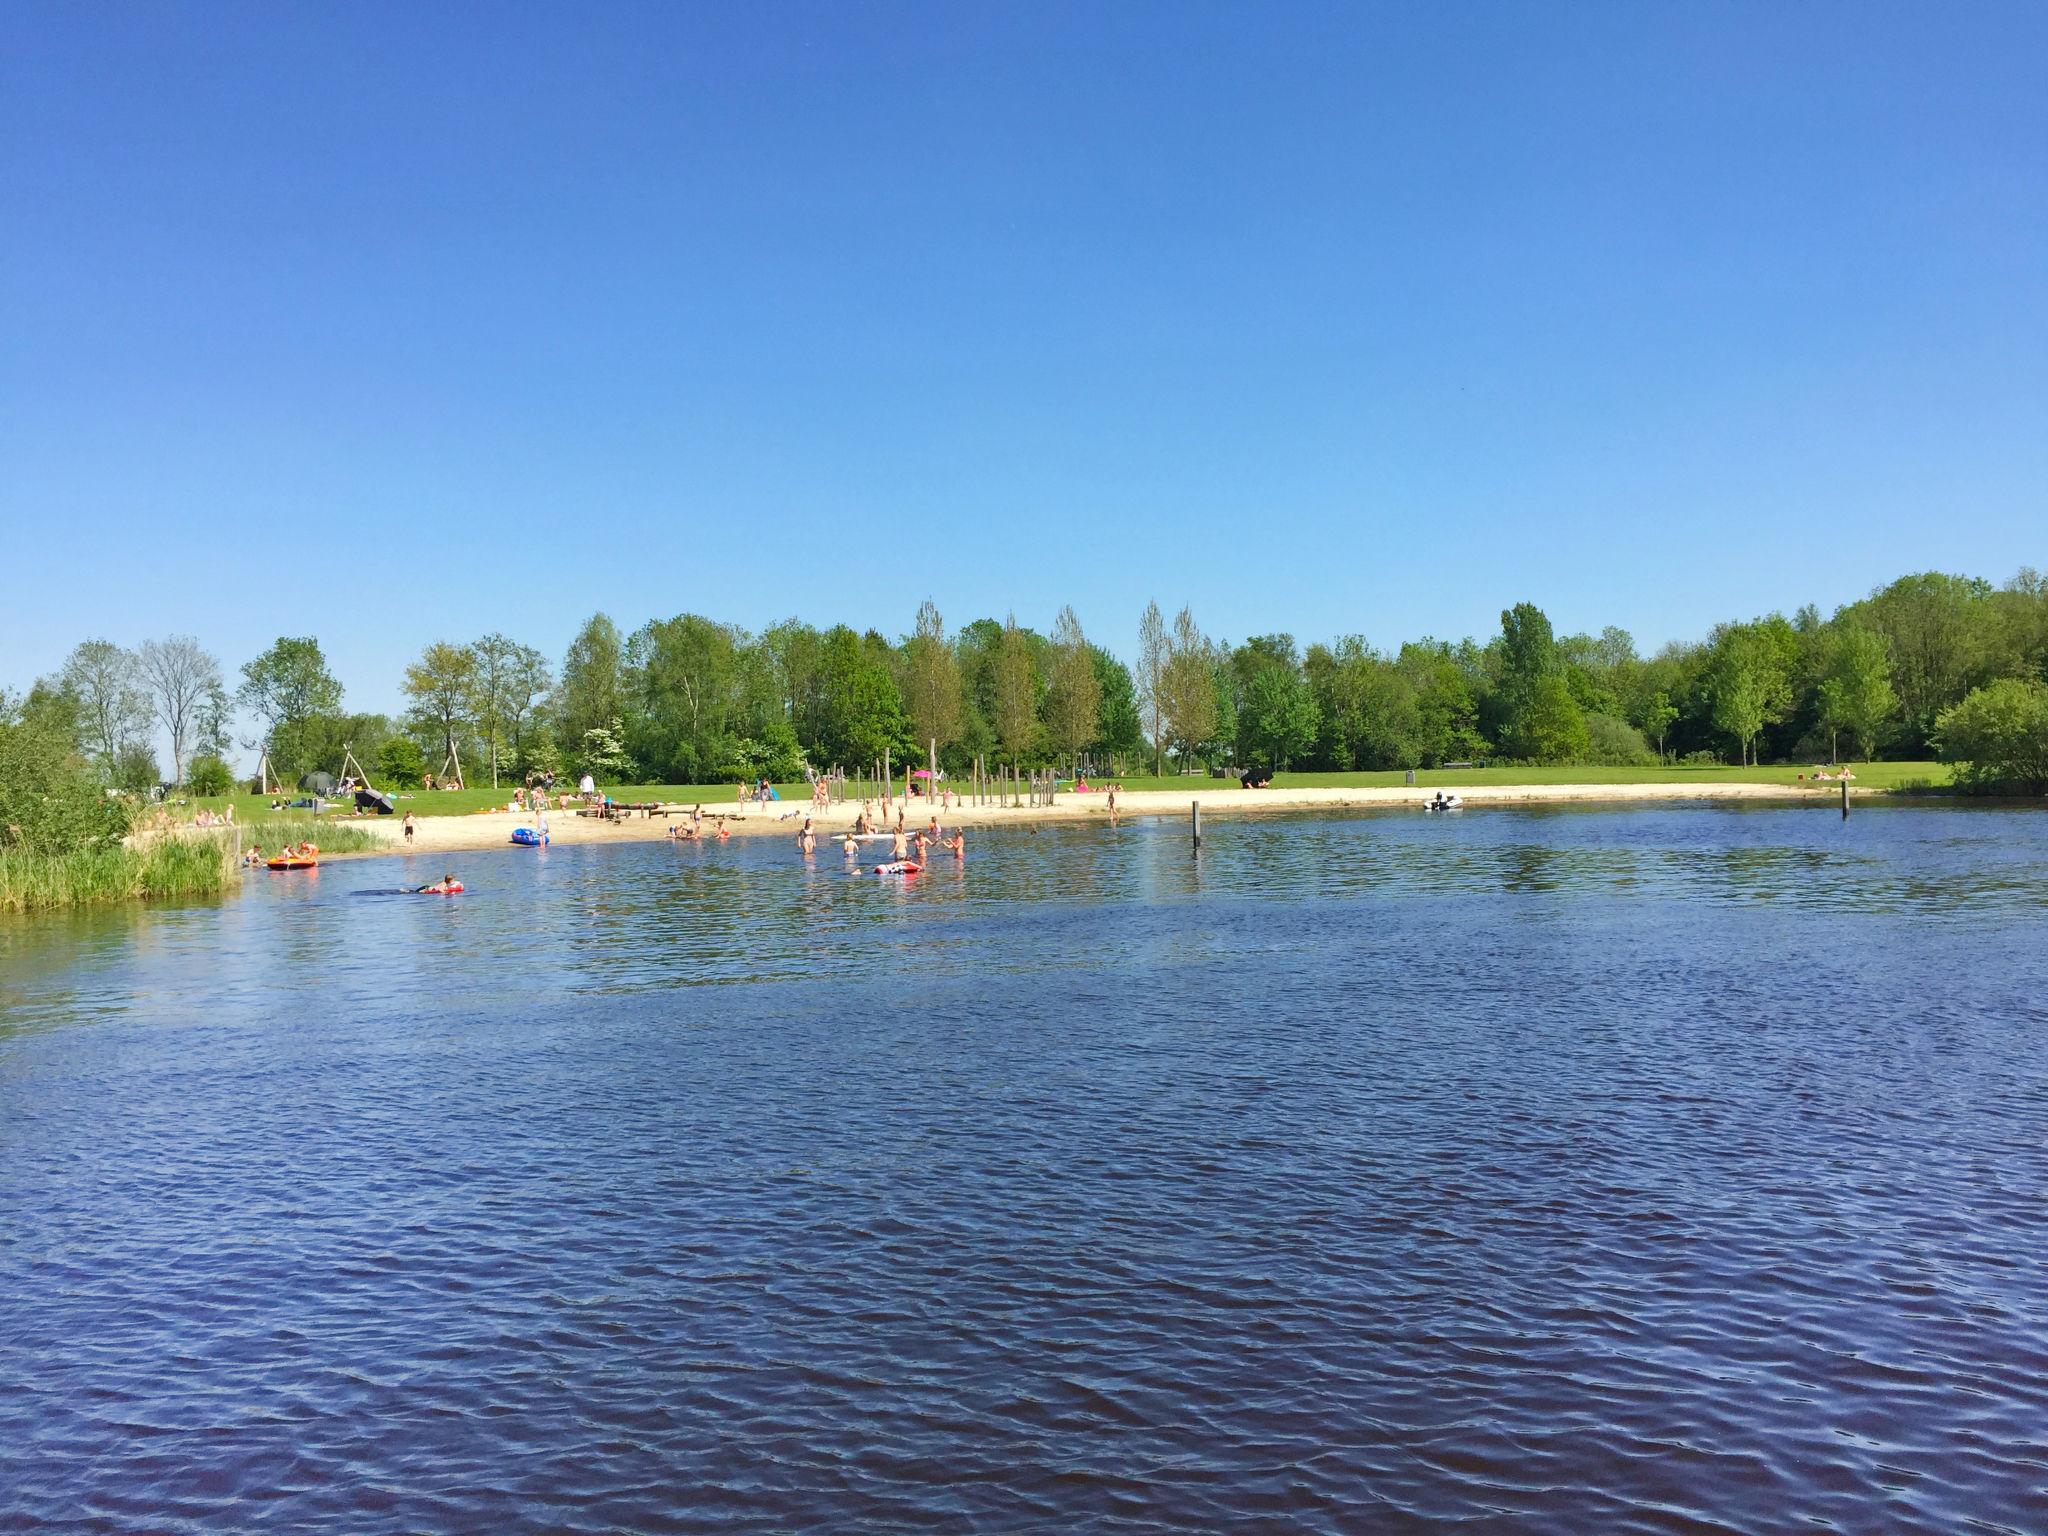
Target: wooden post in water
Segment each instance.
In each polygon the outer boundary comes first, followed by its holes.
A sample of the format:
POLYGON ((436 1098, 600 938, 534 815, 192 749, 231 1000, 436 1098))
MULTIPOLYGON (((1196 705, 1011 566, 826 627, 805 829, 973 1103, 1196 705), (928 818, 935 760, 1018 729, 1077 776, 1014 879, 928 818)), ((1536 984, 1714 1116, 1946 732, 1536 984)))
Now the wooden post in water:
POLYGON ((1841 784, 1841 813, 1844 820, 1848 819, 1850 812, 1850 784, 1845 778, 1841 784))
POLYGON ((1191 804, 1191 821, 1192 843, 1193 848, 1198 851, 1202 842, 1201 819, 1201 809, 1199 800, 1193 800, 1191 804))

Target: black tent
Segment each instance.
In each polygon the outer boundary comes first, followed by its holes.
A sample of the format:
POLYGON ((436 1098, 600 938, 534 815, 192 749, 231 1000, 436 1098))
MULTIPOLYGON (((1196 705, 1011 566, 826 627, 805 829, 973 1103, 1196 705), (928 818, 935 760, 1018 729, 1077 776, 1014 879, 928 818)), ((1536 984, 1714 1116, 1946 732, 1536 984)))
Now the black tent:
POLYGON ((355 804, 358 809, 375 812, 380 815, 388 815, 395 814, 395 804, 388 794, 360 786, 354 793, 355 804))

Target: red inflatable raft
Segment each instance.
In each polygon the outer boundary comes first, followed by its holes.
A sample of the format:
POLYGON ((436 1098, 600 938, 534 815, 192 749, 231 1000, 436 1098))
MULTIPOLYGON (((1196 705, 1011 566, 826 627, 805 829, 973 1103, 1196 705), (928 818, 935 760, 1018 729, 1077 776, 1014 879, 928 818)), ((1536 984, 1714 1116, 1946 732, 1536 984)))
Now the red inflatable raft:
POLYGON ((309 869, 317 867, 317 859, 293 857, 295 858, 272 858, 266 861, 268 868, 275 871, 309 869))

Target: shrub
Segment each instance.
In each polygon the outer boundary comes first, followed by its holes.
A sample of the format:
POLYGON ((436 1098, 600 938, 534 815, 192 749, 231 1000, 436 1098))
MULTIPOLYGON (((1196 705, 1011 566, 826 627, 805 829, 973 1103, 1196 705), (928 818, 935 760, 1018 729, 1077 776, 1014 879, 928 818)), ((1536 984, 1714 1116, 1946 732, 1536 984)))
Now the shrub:
POLYGON ((378 770, 387 787, 413 789, 421 787, 425 770, 423 755, 415 742, 405 736, 392 736, 382 743, 376 754, 378 770))
POLYGON ((145 794, 157 789, 162 781, 161 770, 153 750, 141 743, 129 743, 121 747, 113 764, 112 781, 117 788, 133 793, 145 794))
POLYGON ((2048 685, 2028 679, 2006 678, 1976 689, 1937 717, 1934 736, 1939 759, 1954 765, 1955 777, 1963 784, 1979 791, 2016 790, 2031 794, 2048 793, 2048 685))
POLYGON ((115 843, 127 832, 127 809, 109 796, 70 746, 39 724, 0 722, 0 847, 36 854, 61 854, 115 843))
POLYGON ((200 796, 221 796, 230 793, 234 786, 233 774, 223 759, 214 754, 200 754, 192 759, 187 772, 187 788, 192 794, 200 796))
POLYGON ((1655 763, 1657 759, 1642 733, 1627 721, 1611 715, 1595 713, 1585 716, 1589 745, 1586 762, 1602 766, 1641 766, 1655 763))

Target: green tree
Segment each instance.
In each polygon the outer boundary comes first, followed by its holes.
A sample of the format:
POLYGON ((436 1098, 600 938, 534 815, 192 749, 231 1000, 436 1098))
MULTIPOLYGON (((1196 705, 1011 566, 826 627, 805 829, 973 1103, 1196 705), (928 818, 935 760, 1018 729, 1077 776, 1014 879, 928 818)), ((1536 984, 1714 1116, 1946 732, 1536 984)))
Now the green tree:
POLYGON ((1862 625, 1851 622, 1839 626, 1826 650, 1825 670, 1818 684, 1817 699, 1820 724, 1830 733, 1830 760, 1839 758, 1838 735, 1848 731, 1866 759, 1872 755, 1881 730, 1897 706, 1890 682, 1890 667, 1882 639, 1862 625))
POLYGON ((140 673, 135 655, 104 639, 91 639, 78 645, 67 659, 59 675, 59 684, 76 702, 82 734, 102 772, 111 779, 116 776, 121 752, 148 729, 149 701, 140 684, 140 673))
POLYGON ((1215 664, 1210 644, 1200 630, 1189 608, 1182 608, 1166 641, 1166 651, 1158 685, 1160 713, 1166 735, 1184 762, 1201 759, 1217 738, 1220 715, 1215 664))
POLYGON ((1993 675, 2001 619, 1990 584, 1982 580, 1935 572, 1903 576, 1843 613, 1873 630, 1884 642, 1908 747, 1914 750, 1931 739, 1937 714, 1993 675))
POLYGON ((493 788, 498 787, 502 747, 508 748, 513 762, 520 761, 520 737, 526 719, 550 688, 550 666, 545 656, 536 649, 514 641, 498 632, 476 641, 470 648, 475 662, 476 691, 475 716, 490 758, 493 788))
POLYGON ((888 753, 900 764, 908 741, 908 730, 894 676, 856 632, 841 624, 823 635, 819 667, 818 748, 825 765, 866 765, 888 753))
POLYGON ((457 755, 461 739, 467 735, 476 710, 478 695, 477 657, 469 647, 446 642, 435 642, 425 647, 419 659, 405 669, 401 690, 411 703, 409 718, 414 730, 435 741, 444 766, 457 755))
POLYGON ((270 648, 243 666, 238 699, 261 720, 274 772, 286 780, 294 779, 319 763, 319 724, 338 715, 344 690, 329 670, 320 644, 313 637, 280 637, 270 648))
POLYGON ((1061 608, 1054 629, 1052 666, 1045 701, 1045 721, 1056 745, 1074 758, 1097 737, 1101 721, 1102 694, 1092 651, 1071 605, 1061 608))
POLYGON ((1571 691, 1569 680, 1561 670, 1555 670, 1538 678, 1520 720, 1517 739, 1521 754, 1540 764, 1565 764, 1585 761, 1590 754, 1591 744, 1587 718, 1571 691))
POLYGON ((2031 795, 2048 794, 2048 684, 2025 678, 2005 678, 1976 689, 1939 715, 1934 739, 1940 760, 1953 764, 1957 779, 1973 788, 2015 790, 2031 795))
POLYGON ((53 727, 47 711, 39 716, 11 708, 0 711, 0 847, 32 854, 59 854, 116 843, 127 831, 127 811, 110 797, 74 743, 53 727))
POLYGON ((1743 765, 1755 762, 1754 743, 1767 724, 1781 718, 1791 699, 1791 681, 1785 660, 1761 625, 1721 625, 1714 642, 1706 682, 1715 728, 1737 740, 1743 765))
POLYGON ((423 783, 426 765, 418 744, 407 736, 393 734, 378 747, 375 758, 380 776, 386 788, 419 789, 423 783))
POLYGON ((1001 747, 1014 763, 1020 763, 1037 748, 1040 735, 1038 677, 1026 636, 1011 614, 1004 622, 993 660, 993 726, 1001 747))
POLYGON ((1100 703, 1098 732, 1089 749, 1112 758, 1139 756, 1145 746, 1145 738, 1140 718, 1134 681, 1130 669, 1102 647, 1091 644, 1089 648, 1100 703))
POLYGON ((929 598, 922 603, 916 616, 914 631, 904 645, 902 694, 915 743, 935 743, 942 751, 958 739, 963 725, 964 703, 959 661, 947 640, 943 619, 935 604, 929 598))
POLYGON ((1320 725, 1320 707, 1305 677, 1292 635, 1275 634, 1251 638, 1233 651, 1230 664, 1235 690, 1236 738, 1240 756, 1248 763, 1279 771, 1314 751, 1320 725))
POLYGON ((660 779, 675 782, 708 782, 734 760, 738 741, 750 725, 743 708, 743 653, 749 641, 743 631, 692 613, 650 623, 635 634, 627 647, 629 682, 637 710, 627 729, 627 743, 638 766, 660 779))
POLYGON ((1672 703, 1669 693, 1656 689, 1646 700, 1638 723, 1643 731, 1655 739, 1657 755, 1660 761, 1664 758, 1666 733, 1679 716, 1679 711, 1672 703))
POLYGON ((1152 744, 1155 776, 1162 774, 1165 745, 1165 672, 1170 650, 1165 623, 1156 601, 1149 601, 1141 617, 1139 636, 1140 651, 1138 667, 1134 676, 1137 704, 1146 734, 1152 744))
POLYGON ((624 678, 624 646, 617 626, 606 614, 598 613, 588 620, 571 643, 563 663, 555 710, 561 740, 580 744, 591 729, 608 729, 627 712, 624 678))
POLYGON ((222 796, 232 792, 234 785, 232 770, 223 758, 215 754, 202 752, 195 755, 187 766, 186 785, 193 794, 201 796, 222 796))

